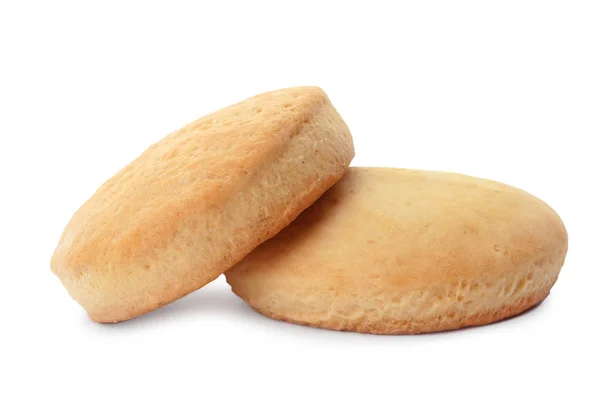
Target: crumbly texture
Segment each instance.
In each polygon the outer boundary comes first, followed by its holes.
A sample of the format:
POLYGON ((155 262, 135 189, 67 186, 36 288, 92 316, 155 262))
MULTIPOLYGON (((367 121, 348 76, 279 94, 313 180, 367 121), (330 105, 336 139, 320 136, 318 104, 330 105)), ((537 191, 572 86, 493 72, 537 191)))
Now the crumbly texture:
POLYGON ((521 190, 496 182, 450 173, 383 168, 350 168, 347 174, 294 222, 275 237, 262 244, 225 275, 233 291, 258 311, 272 318, 324 328, 379 334, 416 334, 485 324, 518 314, 542 301, 555 283, 567 253, 567 233, 558 215, 545 203, 521 190))
POLYGON ((107 182, 76 212, 64 231, 51 261, 51 267, 73 298, 85 308, 92 319, 99 322, 114 322, 133 318, 177 299, 209 283, 240 260, 258 245, 284 228, 344 174, 354 154, 352 139, 348 128, 323 91, 315 86, 280 90, 259 95, 204 117, 171 134, 151 147, 107 182))

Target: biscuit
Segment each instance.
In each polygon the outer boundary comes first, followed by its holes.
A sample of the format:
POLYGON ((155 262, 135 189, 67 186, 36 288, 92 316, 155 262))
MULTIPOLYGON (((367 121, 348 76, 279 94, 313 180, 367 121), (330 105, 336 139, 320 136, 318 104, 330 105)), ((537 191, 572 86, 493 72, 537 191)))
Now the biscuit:
POLYGON ((323 91, 315 87, 299 87, 264 93, 206 116, 169 135, 149 148, 102 186, 74 215, 66 227, 51 260, 51 267, 73 298, 83 306, 93 320, 100 322, 112 322, 130 319, 169 303, 209 283, 240 260, 254 248, 286 226, 344 174, 354 154, 352 139, 348 128, 323 91))
POLYGON ((383 168, 352 168, 333 188, 275 237, 262 244, 225 275, 234 292, 260 313, 272 318, 329 329, 381 334, 411 334, 453 329, 486 324, 515 315, 541 302, 549 293, 557 278, 567 251, 567 233, 558 215, 545 203, 523 191, 500 183, 451 173, 383 168))

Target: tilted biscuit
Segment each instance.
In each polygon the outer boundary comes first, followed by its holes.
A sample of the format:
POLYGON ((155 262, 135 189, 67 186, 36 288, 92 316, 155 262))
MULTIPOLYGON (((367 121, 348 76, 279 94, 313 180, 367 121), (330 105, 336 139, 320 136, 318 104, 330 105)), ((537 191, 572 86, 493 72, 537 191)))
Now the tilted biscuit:
POLYGON ((197 120, 153 145, 106 183, 76 212, 64 231, 51 262, 51 267, 73 298, 85 308, 92 319, 99 322, 113 322, 133 318, 177 299, 207 284, 240 260, 254 248, 286 226, 344 174, 354 154, 352 139, 349 130, 323 91, 315 87, 298 87, 261 94, 197 120))

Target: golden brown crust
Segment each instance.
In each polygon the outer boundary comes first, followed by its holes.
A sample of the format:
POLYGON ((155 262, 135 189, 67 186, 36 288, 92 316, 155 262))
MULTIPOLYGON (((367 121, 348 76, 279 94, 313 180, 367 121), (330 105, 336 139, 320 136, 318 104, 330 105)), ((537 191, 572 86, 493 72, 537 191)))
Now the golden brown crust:
POLYGON ((493 322, 519 313, 543 300, 556 280, 566 255, 567 235, 560 218, 545 203, 521 190, 495 182, 449 173, 378 168, 351 168, 344 178, 288 227, 275 237, 261 245, 225 275, 234 292, 260 312, 271 317, 325 328, 383 334, 410 334, 452 329, 493 322))
POLYGON ((281 230, 343 175, 354 154, 351 136, 347 127, 322 90, 315 87, 285 89, 259 95, 204 117, 173 133, 154 145, 102 186, 75 214, 65 229, 51 262, 52 271, 57 274, 73 298, 81 304, 95 321, 110 322, 129 319, 170 302, 210 282, 242 258, 255 247, 281 230))

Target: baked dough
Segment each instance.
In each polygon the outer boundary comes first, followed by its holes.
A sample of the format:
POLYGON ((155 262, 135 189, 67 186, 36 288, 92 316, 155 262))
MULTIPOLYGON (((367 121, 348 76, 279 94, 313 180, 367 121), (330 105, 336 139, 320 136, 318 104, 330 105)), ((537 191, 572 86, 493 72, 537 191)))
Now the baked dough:
POLYGON ((352 139, 348 128, 323 91, 315 87, 299 87, 264 93, 204 117, 171 134, 148 149, 100 188, 74 215, 64 232, 51 261, 51 267, 73 298, 85 308, 92 319, 99 322, 113 322, 133 318, 177 299, 207 284, 244 257, 255 247, 284 228, 344 174, 354 154, 352 139))
POLYGON ((347 174, 294 222, 275 237, 264 243, 225 275, 234 292, 260 313, 273 318, 330 329, 380 334, 411 334, 453 329, 489 323, 515 315, 539 303, 546 297, 557 278, 567 251, 567 233, 558 215, 545 203, 521 190, 496 182, 450 173, 382 168, 350 168, 347 174))

